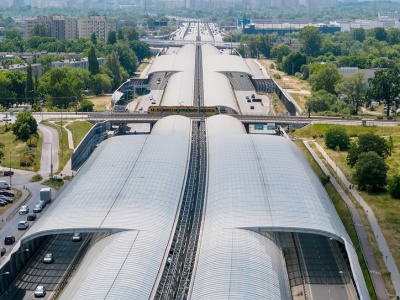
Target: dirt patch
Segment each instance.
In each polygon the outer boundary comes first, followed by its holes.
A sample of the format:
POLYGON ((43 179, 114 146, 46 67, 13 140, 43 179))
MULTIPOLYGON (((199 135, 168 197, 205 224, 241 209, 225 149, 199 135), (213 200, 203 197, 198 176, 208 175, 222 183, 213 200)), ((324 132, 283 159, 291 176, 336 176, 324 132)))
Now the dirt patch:
POLYGON ((93 107, 94 111, 105 111, 105 109, 110 109, 111 105, 111 95, 103 95, 99 96, 96 96, 88 97, 88 101, 89 100, 93 102, 95 106, 93 107))

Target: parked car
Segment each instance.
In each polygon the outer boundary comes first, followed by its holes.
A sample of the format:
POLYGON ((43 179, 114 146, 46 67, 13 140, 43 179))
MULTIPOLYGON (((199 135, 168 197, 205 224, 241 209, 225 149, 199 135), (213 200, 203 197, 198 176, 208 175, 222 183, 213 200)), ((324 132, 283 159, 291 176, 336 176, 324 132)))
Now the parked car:
POLYGON ((4 206, 8 204, 9 203, 5 200, 0 199, 0 206, 4 206))
POLYGON ((251 98, 255 98, 255 95, 253 94, 252 93, 251 98))
POLYGON ((12 203, 13 202, 13 198, 12 197, 8 197, 3 195, 0 195, 0 200, 3 200, 9 203, 12 203))
POLYGON ((43 206, 39 204, 36 204, 33 209, 33 212, 36 213, 41 213, 43 210, 43 206))
POLYGON ((1 256, 5 255, 6 251, 6 248, 5 247, 1 247, 0 250, 0 252, 1 256))
POLYGON ((50 264, 54 262, 54 257, 52 253, 48 253, 44 256, 43 261, 43 263, 48 264, 50 264))
POLYGON ((6 176, 14 175, 14 172, 9 170, 7 170, 3 172, 5 177, 6 176))
POLYGON ((81 233, 74 233, 72 237, 72 241, 75 242, 81 241, 81 233))
POLYGON ((30 213, 32 214, 28 214, 27 217, 27 221, 35 221, 37 219, 37 215, 34 213, 30 213))
POLYGON ((20 216, 21 215, 24 214, 28 214, 29 212, 29 207, 25 205, 23 207, 22 205, 19 211, 20 216))
POLYGON ((250 109, 254 109, 254 106, 250 106, 250 109))
POLYGON ((34 294, 35 298, 42 297, 44 297, 46 294, 46 290, 44 286, 42 285, 38 285, 40 286, 37 286, 34 292, 34 294))
POLYGON ((9 197, 13 197, 15 196, 14 192, 9 191, 5 190, 0 190, 0 195, 3 195, 9 197))
POLYGON ((5 115, 2 119, 2 121, 6 122, 10 122, 11 120, 11 118, 10 117, 6 115, 6 117, 5 115))
POLYGON ((18 230, 26 230, 29 226, 29 222, 27 221, 20 221, 18 224, 18 230))
POLYGON ((5 237, 4 244, 7 245, 11 245, 15 243, 15 237, 11 235, 9 235, 5 237))

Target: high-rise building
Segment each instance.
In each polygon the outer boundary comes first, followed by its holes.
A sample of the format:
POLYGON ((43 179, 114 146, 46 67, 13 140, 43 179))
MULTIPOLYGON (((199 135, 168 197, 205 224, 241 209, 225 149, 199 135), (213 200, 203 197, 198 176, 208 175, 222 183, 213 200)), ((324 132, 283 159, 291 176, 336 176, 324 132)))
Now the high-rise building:
POLYGON ((117 19, 109 19, 105 16, 92 16, 88 18, 83 18, 78 20, 78 38, 86 38, 90 37, 92 33, 95 33, 96 38, 107 40, 109 31, 116 31, 117 23, 117 19))
POLYGON ((31 36, 31 32, 35 25, 39 24, 43 26, 48 36, 54 37, 59 40, 68 39, 74 39, 78 38, 77 23, 77 18, 68 18, 64 16, 40 16, 35 19, 29 19, 25 20, 25 38, 29 38, 31 36))

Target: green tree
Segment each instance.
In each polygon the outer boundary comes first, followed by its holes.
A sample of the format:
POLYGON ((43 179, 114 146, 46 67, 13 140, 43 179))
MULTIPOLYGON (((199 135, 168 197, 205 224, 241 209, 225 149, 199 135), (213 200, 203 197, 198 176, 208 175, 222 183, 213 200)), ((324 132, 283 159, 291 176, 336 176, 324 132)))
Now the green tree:
POLYGON ((108 75, 104 74, 99 74, 95 75, 92 75, 90 81, 90 88, 93 92, 95 95, 101 94, 104 92, 110 91, 112 86, 112 82, 111 78, 108 75))
POLYGON ((126 40, 129 42, 136 40, 139 40, 139 36, 138 32, 133 28, 135 27, 129 26, 125 26, 120 29, 124 38, 121 40, 126 40))
POLYGON ((97 44, 97 40, 95 32, 92 32, 90 38, 91 41, 93 45, 96 45, 97 44))
POLYGON ((133 50, 137 57, 140 63, 141 62, 146 58, 150 58, 151 57, 151 53, 149 45, 146 43, 138 40, 134 40, 129 43, 130 48, 133 50))
POLYGON ((330 107, 337 101, 337 97, 335 95, 331 94, 324 90, 319 90, 321 91, 313 92, 312 94, 306 101, 306 102, 305 106, 309 114, 309 118, 311 112, 318 112, 330 110, 330 107))
POLYGON ((122 66, 130 75, 133 75, 138 65, 138 59, 135 53, 129 47, 127 44, 119 42, 115 43, 117 44, 112 45, 110 49, 111 50, 110 52, 114 51, 118 53, 119 57, 119 61, 122 66))
POLYGON ((354 113, 357 114, 360 106, 364 103, 367 87, 366 81, 365 83, 364 78, 365 73, 361 71, 358 71, 353 74, 347 77, 340 83, 336 87, 336 91, 341 94, 347 97, 354 108, 354 113))
POLYGON ((400 199, 400 175, 396 174, 389 182, 389 192, 392 197, 396 199, 400 199))
POLYGON ((42 24, 36 23, 33 27, 30 32, 30 35, 33 36, 45 37, 49 36, 49 34, 46 29, 44 25, 42 24))
POLYGON ((379 101, 383 101, 388 107, 387 112, 388 117, 393 103, 398 108, 398 96, 400 93, 400 69, 396 67, 397 68, 393 68, 376 71, 374 77, 368 79, 369 89, 367 95, 370 99, 374 99, 379 101))
POLYGON ((15 98, 16 94, 12 90, 12 81, 7 77, 7 73, 5 72, 0 72, 0 105, 5 107, 9 107, 11 105, 15 103, 15 98))
POLYGON ((303 28, 300 31, 299 37, 302 44, 302 51, 307 55, 315 57, 320 53, 320 50, 322 42, 322 38, 321 33, 317 27, 311 26, 307 26, 303 28))
POLYGON ((357 162, 355 166, 356 176, 358 183, 359 188, 362 190, 366 190, 369 192, 379 191, 383 190, 386 184, 387 178, 387 172, 388 168, 383 158, 379 156, 376 152, 369 152, 361 153, 357 162))
POLYGON ((112 85, 112 89, 116 89, 120 86, 122 81, 121 74, 121 65, 120 65, 118 56, 117 52, 112 52, 111 54, 107 56, 104 66, 105 67, 109 69, 111 71, 113 84, 112 85))
POLYGON ((324 137, 325 143, 328 148, 336 150, 337 146, 340 150, 347 150, 350 144, 350 138, 346 130, 343 126, 339 126, 335 125, 329 128, 328 128, 324 135, 324 137))
POLYGON ((91 46, 88 55, 88 68, 91 75, 95 75, 99 73, 99 64, 97 59, 95 50, 93 46, 91 46))
POLYGON ((37 133, 37 128, 38 126, 36 120, 31 114, 30 112, 26 111, 22 112, 20 112, 17 116, 12 128, 13 132, 17 137, 18 138, 23 140, 27 140, 32 134, 37 133))
POLYGON ((382 27, 375 27, 369 31, 369 35, 376 39, 376 40, 381 41, 386 41, 387 39, 387 35, 386 30, 382 27))
POLYGON ((85 99, 81 101, 80 101, 78 110, 84 112, 89 112, 93 111, 94 103, 92 101, 85 99))
POLYGON ((281 45, 274 47, 271 50, 271 56, 275 58, 276 59, 278 63, 280 63, 282 62, 284 57, 288 55, 293 51, 289 46, 285 44, 281 44, 281 45))
POLYGON ((315 71, 311 73, 309 80, 313 91, 324 90, 332 94, 335 94, 335 88, 337 84, 341 82, 342 76, 339 72, 335 64, 331 63, 327 63, 325 64, 321 64, 315 71))
POLYGON ((26 72, 22 71, 3 71, 4 75, 9 79, 9 83, 8 87, 10 91, 10 95, 15 95, 15 97, 16 103, 20 104, 25 101, 25 94, 26 76, 26 72))
POLYGON ((25 87, 26 98, 27 102, 29 102, 32 106, 34 103, 35 92, 32 74, 32 68, 30 63, 29 63, 27 68, 26 77, 26 89, 25 87))
POLYGON ((365 31, 365 29, 363 28, 356 28, 352 30, 353 35, 355 40, 362 42, 364 41, 366 36, 365 31))
POLYGON ((117 41, 116 32, 114 31, 109 31, 107 39, 107 44, 112 45, 114 45, 117 41))
POLYGON ((307 59, 306 55, 303 54, 299 52, 291 52, 289 55, 285 56, 281 65, 281 70, 290 75, 294 75, 295 73, 300 72, 302 66, 306 64, 307 59))

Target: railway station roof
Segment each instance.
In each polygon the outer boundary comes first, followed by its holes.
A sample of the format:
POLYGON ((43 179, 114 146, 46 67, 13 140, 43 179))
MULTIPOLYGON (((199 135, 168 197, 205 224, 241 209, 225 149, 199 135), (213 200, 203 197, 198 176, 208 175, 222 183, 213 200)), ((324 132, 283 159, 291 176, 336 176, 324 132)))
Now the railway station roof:
POLYGON ((188 44, 180 48, 176 48, 176 52, 171 55, 160 55, 154 60, 152 65, 149 70, 148 75, 151 75, 158 72, 176 72, 185 71, 194 73, 195 45, 193 44, 188 44))
POLYGON ((188 72, 180 72, 171 74, 164 92, 161 105, 166 106, 180 106, 178 105, 187 106, 193 106, 194 84, 194 72, 188 72))
POLYGON ((77 232, 109 232, 113 234, 103 238, 91 248, 83 260, 82 265, 63 293, 61 299, 148 299, 160 270, 164 265, 163 261, 179 206, 180 200, 185 184, 185 177, 190 145, 191 123, 188 118, 180 116, 170 116, 158 121, 150 135, 136 135, 117 137, 102 142, 67 187, 50 207, 47 213, 36 221, 21 241, 21 243, 39 236, 77 232))
POLYGON ((289 140, 277 136, 255 135, 245 134, 242 124, 235 118, 223 114, 207 118, 208 174, 208 187, 205 200, 206 206, 201 241, 198 248, 197 268, 193 272, 191 299, 218 299, 229 299, 233 296, 238 299, 266 299, 287 299, 288 288, 284 283, 284 272, 285 268, 282 255, 273 239, 273 232, 291 232, 308 233, 326 236, 343 242, 347 250, 355 282, 362 299, 369 299, 369 294, 364 281, 355 250, 345 229, 326 191, 298 148, 289 140))

